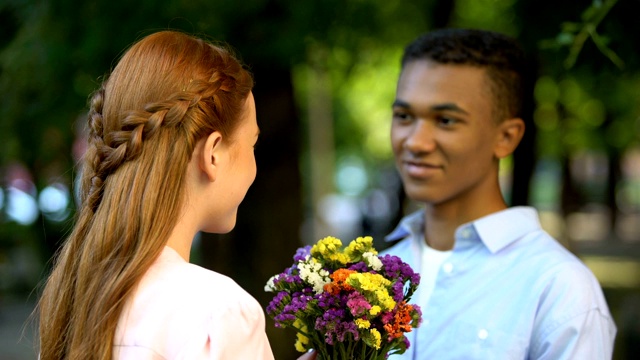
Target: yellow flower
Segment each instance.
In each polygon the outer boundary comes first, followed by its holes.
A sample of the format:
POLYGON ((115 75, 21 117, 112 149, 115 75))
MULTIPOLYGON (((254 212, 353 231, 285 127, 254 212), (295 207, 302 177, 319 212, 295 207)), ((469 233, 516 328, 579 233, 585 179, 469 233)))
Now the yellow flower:
POLYGON ((381 307, 377 305, 373 305, 369 311, 369 313, 373 316, 374 316, 380 313, 381 309, 381 307))
MULTIPOLYGON (((301 337, 305 337, 299 333, 297 334, 298 338, 297 341, 295 343, 295 349, 299 352, 306 352, 307 350, 303 344, 301 337)), ((307 340, 305 336, 306 341, 304 343, 305 345, 308 341, 308 338, 307 340)))
POLYGON ((324 258, 326 260, 330 261, 337 262, 344 265, 349 262, 348 256, 342 252, 342 241, 334 237, 329 236, 319 241, 312 247, 311 252, 311 256, 314 257, 324 258))
POLYGON ((346 254, 342 253, 335 253, 337 254, 333 254, 327 258, 329 259, 329 260, 337 262, 343 265, 347 264, 349 262, 349 258, 346 254))
POLYGON ((378 330, 374 328, 375 329, 371 329, 370 331, 375 341, 374 345, 376 349, 378 349, 380 348, 381 340, 381 335, 378 330))
POLYGON ((358 327, 359 328, 364 329, 368 329, 370 326, 370 321, 365 319, 357 319, 356 318, 355 323, 358 327))
POLYGON ((373 247, 373 238, 369 236, 364 237, 359 237, 354 240, 346 247, 345 252, 349 257, 351 262, 356 262, 361 260, 362 254, 369 252, 374 253, 372 254, 377 255, 377 251, 373 247))
POLYGON ((320 240, 312 247, 311 251, 311 255, 314 256, 317 254, 324 255, 330 253, 336 252, 340 250, 342 246, 341 240, 331 236, 329 236, 320 240))
POLYGON ((375 291, 381 288, 385 288, 391 284, 391 281, 385 278, 381 274, 363 273, 354 273, 349 276, 348 281, 353 287, 366 291, 375 291))
POLYGON ((346 283, 352 286, 363 293, 368 300, 373 304, 371 305, 377 304, 387 310, 391 310, 395 307, 396 303, 390 294, 387 288, 392 282, 379 274, 365 273, 351 273, 347 279, 346 283))
POLYGON ((391 310, 395 308, 396 304, 395 300, 394 300, 388 292, 386 288, 382 288, 375 291, 375 295, 377 300, 382 306, 384 308, 387 310, 391 310))
POLYGON ((364 342, 368 345, 373 347, 376 349, 380 349, 381 341, 381 335, 379 331, 374 328, 369 330, 369 334, 365 334, 363 337, 364 342))
POLYGON ((297 318, 296 318, 293 324, 293 327, 302 331, 305 332, 308 330, 306 325, 301 319, 297 318))
MULTIPOLYGON (((300 352, 304 352, 308 350, 307 349, 305 345, 309 344, 309 338, 298 331, 296 335, 297 339, 295 345, 295 349, 300 352)), ((304 323, 304 322, 299 319, 296 319, 293 324, 293 327, 302 331, 306 332, 308 331, 307 327, 304 323)))

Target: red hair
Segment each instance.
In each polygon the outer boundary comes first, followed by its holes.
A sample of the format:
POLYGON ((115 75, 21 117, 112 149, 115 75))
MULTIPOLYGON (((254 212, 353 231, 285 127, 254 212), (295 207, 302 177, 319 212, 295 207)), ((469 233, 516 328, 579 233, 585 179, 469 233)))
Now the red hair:
POLYGON ((253 85, 252 77, 229 50, 179 32, 163 31, 149 35, 132 46, 122 57, 110 76, 93 96, 88 119, 90 133, 88 149, 83 162, 80 195, 81 202, 75 227, 58 255, 39 302, 40 355, 42 360, 77 359, 111 359, 114 333, 125 301, 131 294, 133 288, 160 253, 175 225, 183 204, 186 168, 197 141, 216 130, 231 138, 238 124, 247 97, 253 85))

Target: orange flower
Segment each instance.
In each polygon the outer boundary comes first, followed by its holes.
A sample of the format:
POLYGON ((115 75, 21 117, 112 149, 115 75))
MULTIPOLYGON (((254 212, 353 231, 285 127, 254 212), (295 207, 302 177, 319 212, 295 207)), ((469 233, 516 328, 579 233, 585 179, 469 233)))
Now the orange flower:
POLYGON ((406 301, 402 301, 402 302, 398 304, 393 320, 383 326, 388 335, 389 342, 390 340, 403 336, 403 333, 411 331, 411 322, 412 320, 411 313, 413 310, 413 306, 409 304, 406 304, 406 301))
POLYGON ((357 271, 346 269, 339 269, 330 275, 330 277, 333 281, 330 283, 325 285, 324 288, 325 291, 333 295, 338 294, 342 290, 349 291, 354 290, 352 286, 346 283, 346 279, 348 278, 350 274, 354 273, 357 271))

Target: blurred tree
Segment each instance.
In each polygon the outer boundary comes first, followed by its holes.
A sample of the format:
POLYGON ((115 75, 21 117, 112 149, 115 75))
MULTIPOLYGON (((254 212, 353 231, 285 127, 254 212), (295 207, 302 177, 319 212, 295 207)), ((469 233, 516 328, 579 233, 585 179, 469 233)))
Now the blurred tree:
POLYGON ((620 180, 620 159, 625 151, 639 144, 640 110, 637 106, 637 96, 640 85, 639 79, 640 59, 637 49, 640 44, 640 34, 635 14, 640 10, 640 1, 594 0, 589 6, 573 3, 547 11, 553 7, 553 1, 522 1, 518 3, 524 29, 536 29, 536 32, 524 31, 519 38, 529 44, 536 44, 541 48, 538 56, 540 73, 548 76, 538 82, 536 91, 537 95, 536 124, 540 131, 538 156, 556 158, 564 164, 562 208, 565 213, 575 212, 589 202, 603 203, 611 210, 612 224, 617 220, 616 188, 620 180), (607 177, 601 187, 605 190, 599 195, 598 189, 579 188, 570 173, 570 162, 573 157, 585 150, 594 150, 607 154, 607 177), (557 27, 540 27, 538 17, 544 17, 557 27))

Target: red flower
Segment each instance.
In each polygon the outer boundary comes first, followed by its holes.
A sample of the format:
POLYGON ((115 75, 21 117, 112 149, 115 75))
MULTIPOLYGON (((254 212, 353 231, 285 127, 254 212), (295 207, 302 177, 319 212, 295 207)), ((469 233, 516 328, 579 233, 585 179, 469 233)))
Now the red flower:
POLYGON ((412 327, 411 325, 412 319, 411 313, 413 312, 413 306, 409 304, 406 304, 406 301, 401 301, 403 302, 398 303, 395 313, 392 320, 388 323, 383 326, 385 330, 388 334, 388 340, 390 341, 394 339, 402 336, 406 332, 410 332, 412 327))
POLYGON ((342 268, 337 270, 329 276, 333 281, 330 283, 325 285, 324 288, 325 291, 333 295, 338 294, 342 290, 348 291, 355 290, 352 286, 346 283, 346 279, 348 278, 350 274, 354 273, 357 271, 342 268))

